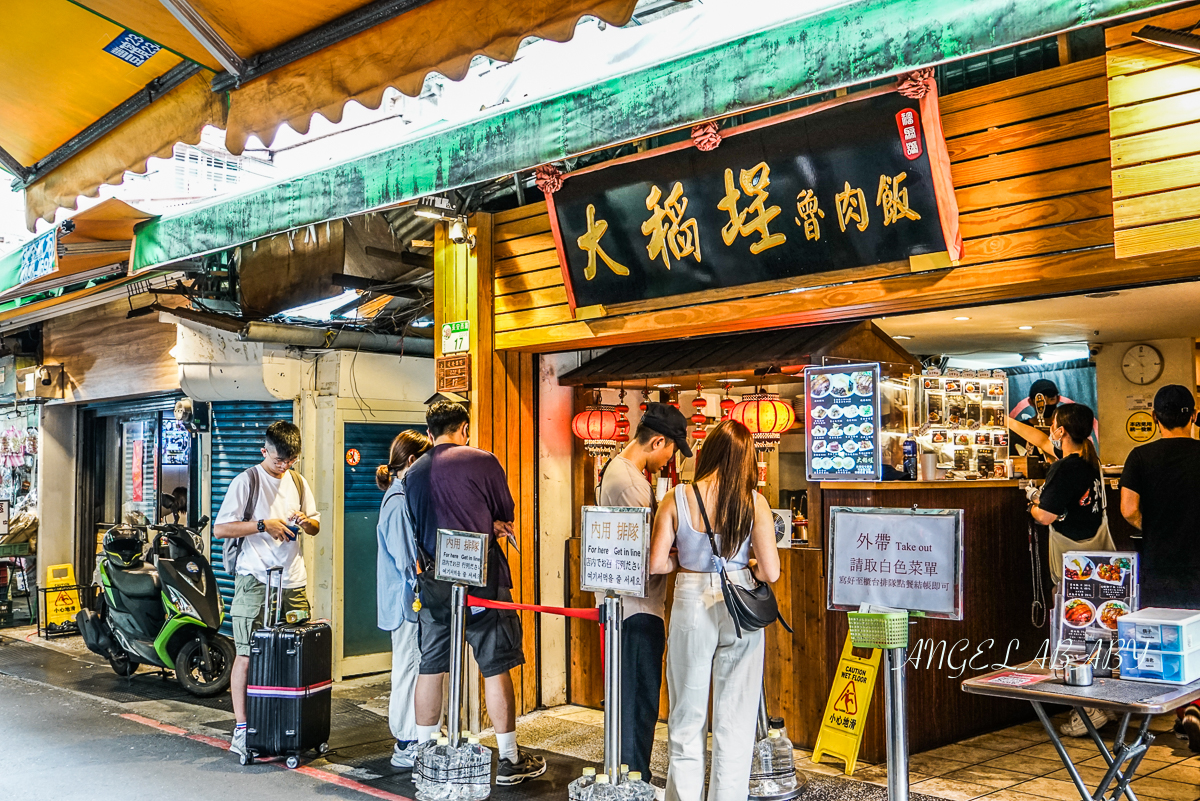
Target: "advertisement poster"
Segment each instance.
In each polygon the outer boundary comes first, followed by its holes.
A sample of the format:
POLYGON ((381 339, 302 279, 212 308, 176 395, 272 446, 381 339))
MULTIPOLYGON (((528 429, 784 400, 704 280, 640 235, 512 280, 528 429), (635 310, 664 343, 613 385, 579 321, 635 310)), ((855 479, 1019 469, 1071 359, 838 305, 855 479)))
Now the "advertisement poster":
POLYGON ((808 481, 846 479, 879 481, 881 475, 880 416, 879 388, 880 369, 877 363, 805 369, 806 464, 808 481))
POLYGON ((1079 650, 1084 648, 1086 642, 1116 637, 1118 618, 1138 609, 1137 552, 1086 552, 1074 551, 1063 554, 1063 577, 1057 611, 1058 641, 1064 650, 1079 650))

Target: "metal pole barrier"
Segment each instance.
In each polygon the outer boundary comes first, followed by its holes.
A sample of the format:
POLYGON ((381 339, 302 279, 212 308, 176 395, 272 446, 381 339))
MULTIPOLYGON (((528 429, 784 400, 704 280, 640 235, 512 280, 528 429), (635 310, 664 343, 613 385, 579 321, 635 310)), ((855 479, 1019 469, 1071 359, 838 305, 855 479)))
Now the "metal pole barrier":
POLYGON ((604 612, 605 676, 604 739, 604 769, 614 786, 618 781, 621 761, 621 634, 623 605, 621 596, 609 594, 604 598, 603 607, 604 612))
POLYGON ((451 604, 451 647, 450 656, 448 732, 450 744, 457 749, 460 739, 463 686, 465 634, 465 626, 467 587, 457 583, 452 585, 451 604))
POLYGON ((885 685, 886 700, 887 756, 887 777, 889 801, 909 801, 909 762, 906 705, 906 647, 889 649, 885 650, 887 674, 885 685))
POLYGON ((765 700, 765 684, 760 697, 760 703, 758 713, 758 719, 756 729, 756 742, 766 737, 770 726, 770 722, 765 700))

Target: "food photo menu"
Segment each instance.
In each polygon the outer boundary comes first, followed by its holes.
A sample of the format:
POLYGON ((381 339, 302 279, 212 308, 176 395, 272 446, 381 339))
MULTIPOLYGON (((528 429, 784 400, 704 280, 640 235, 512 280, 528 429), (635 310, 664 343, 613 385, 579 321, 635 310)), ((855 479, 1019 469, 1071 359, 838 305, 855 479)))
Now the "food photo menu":
POLYGON ((1137 552, 1085 552, 1073 551, 1063 554, 1063 579, 1057 617, 1060 647, 1067 650, 1080 650, 1086 642, 1101 639, 1116 639, 1118 618, 1138 609, 1137 552))
POLYGON ((879 480, 881 471, 879 382, 880 369, 878 364, 857 364, 832 367, 810 367, 805 369, 806 453, 807 476, 809 480, 842 479, 879 480))

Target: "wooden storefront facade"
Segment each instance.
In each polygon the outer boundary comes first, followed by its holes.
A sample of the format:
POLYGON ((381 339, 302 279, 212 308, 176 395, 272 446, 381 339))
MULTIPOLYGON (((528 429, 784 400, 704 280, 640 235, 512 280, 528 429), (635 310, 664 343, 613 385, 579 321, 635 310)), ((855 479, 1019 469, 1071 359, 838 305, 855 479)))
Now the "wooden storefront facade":
MULTIPOLYGON (((759 331, 1200 279, 1200 59, 1136 41, 1131 35, 1144 21, 1107 30, 1107 55, 944 96, 940 108, 964 244, 962 259, 948 267, 931 269, 907 261, 589 310, 577 320, 568 299, 545 202, 471 218, 479 242, 474 250, 438 239, 436 323, 470 319, 472 335, 472 416, 475 444, 495 451, 505 466, 518 504, 521 555, 512 554, 518 598, 536 599, 547 582, 568 582, 564 596, 578 606, 589 601, 573 587, 570 567, 538 563, 538 480, 538 354, 588 350, 709 335, 759 331)), ((812 547, 785 551, 777 593, 796 634, 772 626, 768 636, 767 693, 798 746, 812 746, 845 632, 844 619, 825 610, 825 554, 816 535, 812 547)), ((595 632, 575 626, 563 654, 540 650, 532 617, 526 615, 526 654, 531 666, 550 659, 569 675, 567 701, 596 707, 600 678, 595 632)), ((576 447, 572 508, 590 502, 589 471, 581 448, 576 447)), ((976 733, 969 701, 935 709, 940 720, 964 719, 954 735, 976 733)), ((539 705, 537 670, 527 667, 517 695, 522 712, 539 705)), ((1023 514, 1023 505, 998 499, 969 513, 982 520, 1023 514)), ((871 716, 863 757, 875 761, 883 755, 882 713, 871 716)), ((1147 22, 1167 27, 1189 27, 1200 11, 1196 5, 1147 22)), ((981 544, 978 559, 1019 559, 1024 546, 981 544)), ((912 732, 914 752, 949 741, 946 733, 912 732)), ((819 490, 814 512, 836 501, 838 490, 821 502, 819 490)), ((577 392, 578 409, 588 400, 577 392)), ((934 505, 936 491, 922 501, 934 505)))

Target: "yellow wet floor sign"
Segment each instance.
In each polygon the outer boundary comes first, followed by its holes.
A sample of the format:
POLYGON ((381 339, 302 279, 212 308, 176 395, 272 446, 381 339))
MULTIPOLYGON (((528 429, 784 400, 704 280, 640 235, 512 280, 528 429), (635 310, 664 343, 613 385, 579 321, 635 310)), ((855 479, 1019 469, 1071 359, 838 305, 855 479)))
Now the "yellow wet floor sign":
POLYGON ((49 566, 47 571, 46 614, 47 625, 60 625, 68 621, 73 622, 81 606, 71 564, 49 566))
POLYGON ((847 636, 811 759, 818 763, 825 754, 844 761, 846 775, 852 775, 856 764, 866 719, 875 685, 881 654, 880 650, 872 650, 871 655, 865 658, 854 656, 851 639, 847 636))

